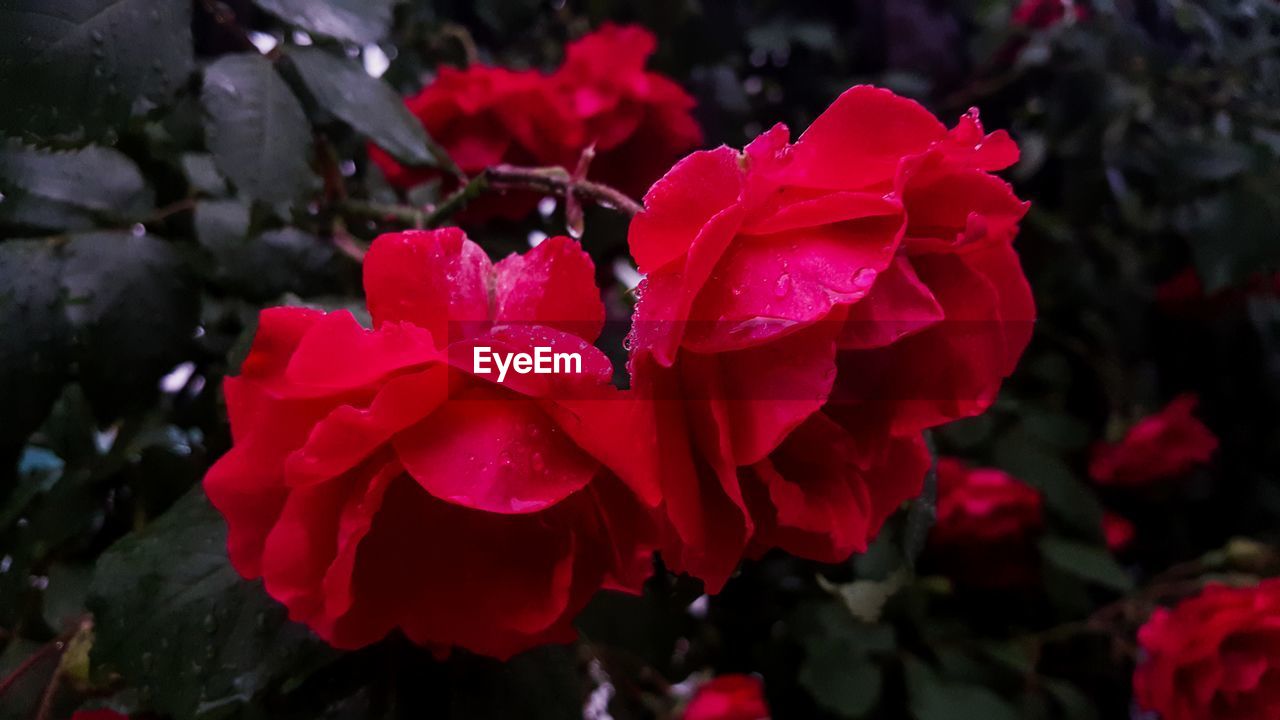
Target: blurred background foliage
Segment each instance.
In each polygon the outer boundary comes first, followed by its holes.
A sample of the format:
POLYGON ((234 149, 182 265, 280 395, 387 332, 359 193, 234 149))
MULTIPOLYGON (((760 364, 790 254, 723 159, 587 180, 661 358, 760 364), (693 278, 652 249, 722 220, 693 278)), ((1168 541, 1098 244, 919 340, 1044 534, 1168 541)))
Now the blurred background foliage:
MULTIPOLYGON (((670 717, 699 678, 722 672, 762 673, 776 718, 1081 719, 1129 718, 1134 629, 1153 607, 1208 579, 1276 573, 1280 531, 1280 307, 1274 275, 1280 264, 1280 6, 1269 0, 1091 0, 1054 23, 1017 21, 1007 1, 759 0, 312 0, 2 0, 0 13, 0 499, 0 718, 60 717, 84 702, 184 718, 576 718, 586 702, 620 719, 670 717), (949 123, 975 105, 989 128, 1008 128, 1024 152, 1009 178, 1032 206, 1017 244, 1041 310, 1036 337, 993 411, 935 434, 938 451, 1007 470, 1042 492, 1049 520, 1034 552, 1042 558, 1041 583, 1015 591, 985 592, 957 586, 923 546, 929 503, 900 514, 869 553, 841 566, 818 566, 775 554, 747 564, 719 597, 703 598, 696 583, 659 574, 643 598, 602 596, 581 619, 582 643, 533 651, 506 664, 457 653, 443 663, 397 639, 346 655, 324 648, 225 562, 222 521, 190 490, 230 442, 217 388, 243 356, 259 308, 283 303, 360 309, 359 266, 350 251, 390 226, 344 216, 344 199, 423 204, 437 199, 431 186, 399 198, 366 158, 370 137, 408 162, 435 162, 397 96, 417 91, 440 64, 552 68, 567 42, 607 20, 643 24, 660 38, 652 64, 695 94, 708 143, 738 146, 778 121, 799 132, 848 85, 878 83, 919 100, 949 123), (1223 442, 1213 465, 1154 493, 1099 491, 1086 480, 1088 449, 1187 390, 1201 394, 1201 415, 1223 442), (1118 510, 1137 525, 1136 543, 1115 556, 1099 529, 1103 508, 1118 510)), ((616 321, 628 315, 625 219, 588 207, 585 238, 616 321)), ((563 210, 547 203, 529 220, 468 229, 495 257, 525 246, 532 235, 563 233, 563 210)))

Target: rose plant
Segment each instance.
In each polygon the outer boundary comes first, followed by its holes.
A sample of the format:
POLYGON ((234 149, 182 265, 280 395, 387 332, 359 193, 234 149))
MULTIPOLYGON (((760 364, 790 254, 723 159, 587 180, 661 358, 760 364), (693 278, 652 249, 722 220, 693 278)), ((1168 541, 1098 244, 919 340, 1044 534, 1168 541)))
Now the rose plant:
POLYGON ((363 268, 372 329, 362 328, 351 314, 286 307, 266 309, 240 374, 224 385, 235 444, 209 471, 204 489, 228 522, 230 560, 245 577, 263 577, 267 591, 328 642, 348 649, 370 644, 397 627, 414 641, 444 653, 453 645, 502 658, 544 642, 572 639, 570 621, 596 591, 605 586, 635 590, 649 572, 650 506, 657 503, 656 490, 630 470, 624 443, 630 414, 609 383, 612 366, 592 344, 604 319, 591 261, 575 242, 561 236, 493 265, 482 250, 457 229, 384 235, 373 242, 363 268), (517 350, 541 345, 582 354, 584 373, 498 384, 492 375, 476 375, 472 349, 480 344, 517 350))
POLYGON ((1256 587, 1228 587, 1214 584, 1171 608, 1159 608, 1137 634, 1145 656, 1139 662, 1133 678, 1136 701, 1144 709, 1156 712, 1162 720, 1255 720, 1275 717, 1280 708, 1280 580, 1261 581, 1256 587))
POLYGON ((631 338, 632 387, 654 399, 668 531, 666 561, 719 589, 745 550, 776 548, 833 563, 864 547, 892 511, 919 491, 929 462, 920 431, 988 408, 1029 339, 1035 308, 1011 243, 1026 207, 992 172, 1016 161, 1017 148, 1003 131, 986 135, 974 112, 949 131, 921 106, 884 90, 859 85, 840 96, 794 144, 779 124, 738 152, 726 147, 695 153, 680 162, 650 189, 629 233, 630 249, 646 278, 639 288, 631 338))
POLYGON ((1131 427, 1121 440, 1115 443, 1100 442, 1094 446, 1089 467, 1090 476, 1099 484, 1129 487, 1143 487, 1176 478, 1209 461, 1219 445, 1216 436, 1193 415, 1199 400, 1194 394, 1184 394, 1177 397, 1161 410, 1140 420, 1131 427))

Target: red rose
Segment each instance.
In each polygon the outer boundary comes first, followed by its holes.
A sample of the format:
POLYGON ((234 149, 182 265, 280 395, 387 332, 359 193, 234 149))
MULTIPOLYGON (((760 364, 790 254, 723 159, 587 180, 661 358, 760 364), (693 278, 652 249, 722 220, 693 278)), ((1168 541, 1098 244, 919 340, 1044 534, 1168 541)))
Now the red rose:
POLYGON ((1027 584, 1034 579, 1036 568, 1036 539, 1044 522, 1041 496, 1035 489, 1001 470, 990 468, 971 468, 961 460, 943 457, 937 463, 937 517, 929 538, 929 550, 958 582, 983 587, 1014 587, 1027 584))
MULTIPOLYGON (((558 102, 546 77, 538 72, 521 72, 479 65, 460 70, 442 66, 437 77, 417 95, 405 100, 411 112, 422 122, 425 129, 449 154, 463 171, 472 175, 489 166, 505 163, 523 165, 564 165, 573 168, 583 145, 580 124, 558 102)), ((369 145, 370 159, 380 168, 393 186, 405 189, 442 176, 436 169, 404 167, 376 145, 369 145)), ((530 193, 518 193, 512 196, 483 198, 468 209, 473 220, 496 215, 517 219, 531 211, 538 197, 530 193)), ((456 179, 443 177, 445 192, 456 188, 456 179)))
MULTIPOLYGON (((475 66, 462 70, 442 67, 437 78, 406 103, 425 128, 468 175, 497 164, 560 166, 573 171, 586 148, 594 145, 597 155, 588 170, 588 176, 638 196, 681 155, 701 143, 703 134, 690 113, 695 101, 668 77, 644 70, 656 43, 654 36, 642 27, 607 25, 569 45, 563 65, 551 77, 535 71, 517 72, 495 67, 475 66)), ((537 195, 517 191, 506 196, 482 198, 465 211, 466 220, 481 220, 496 215, 516 219, 532 211, 537 195)), ((394 186, 404 189, 441 176, 435 169, 405 168, 378 147, 370 145, 370 156, 394 186)), ((456 180, 446 177, 444 191, 456 188, 456 180)))
POLYGON ((1072 0, 1023 0, 1014 10, 1011 18, 1013 23, 1019 25, 1036 29, 1046 29, 1061 23, 1069 17, 1074 21, 1082 21, 1088 19, 1089 15, 1088 7, 1072 0))
POLYGON ((646 71, 645 67, 657 44, 653 34, 639 26, 620 26, 608 23, 568 46, 564 63, 552 77, 563 103, 584 127, 584 144, 594 144, 597 154, 588 175, 633 195, 641 194, 679 158, 702 142, 702 132, 690 113, 695 101, 677 83, 660 74, 646 71))
POLYGON ((1026 207, 991 171, 1014 162, 1018 150, 1004 133, 984 134, 975 114, 966 115, 951 132, 917 104, 884 90, 863 86, 846 91, 793 145, 781 124, 753 141, 742 154, 726 147, 691 154, 652 187, 630 229, 630 248, 646 278, 639 290, 631 337, 633 386, 655 398, 665 507, 670 524, 666 558, 673 567, 702 577, 713 592, 722 584, 749 543, 756 552, 772 546, 833 563, 863 548, 891 512, 919 490, 928 461, 920 430, 986 409, 1028 341, 1035 308, 1011 243, 1026 207))
POLYGON ((725 674, 717 677, 699 687, 682 714, 682 720, 766 720, 771 716, 763 696, 763 685, 757 677, 738 674, 725 674))
POLYGON ((1207 295, 1196 271, 1189 267, 1157 286, 1155 293, 1156 304, 1164 311, 1177 315, 1211 315, 1222 311, 1237 310, 1246 305, 1250 297, 1280 297, 1280 273, 1253 273, 1239 286, 1220 289, 1207 295))
POLYGON ((83 710, 77 711, 71 716, 71 720, 128 720, 129 716, 109 709, 97 709, 93 710, 83 710))
POLYGON ((1158 609, 1138 633, 1139 643, 1146 655, 1134 673, 1135 696, 1140 707, 1157 713, 1161 720, 1272 720, 1280 716, 1280 580, 1272 579, 1246 589, 1212 585, 1171 609, 1158 609))
POLYGON ((1100 443, 1094 447, 1089 468, 1090 475, 1098 483, 1108 485, 1141 486, 1186 474, 1195 467, 1209 461, 1218 446, 1218 440, 1210 430, 1192 414, 1199 400, 1195 394, 1182 394, 1162 410, 1137 422, 1119 443, 1100 443))
POLYGON ((1109 550, 1113 553, 1120 553, 1127 549, 1132 543, 1136 536, 1136 529, 1132 522, 1122 516, 1109 512, 1104 512, 1101 525, 1105 542, 1109 550))
POLYGON ((363 329, 351 314, 285 307, 263 310, 254 344, 239 374, 224 385, 234 444, 205 477, 205 491, 229 523, 229 552, 235 568, 247 578, 263 577, 267 591, 330 643, 341 648, 363 647, 398 627, 413 641, 442 651, 454 645, 501 658, 541 643, 572 639, 571 619, 601 586, 636 588, 650 570, 646 536, 657 491, 627 476, 631 412, 610 384, 611 364, 591 343, 602 328, 603 310, 589 257, 570 239, 552 238, 523 255, 512 255, 495 264, 457 229, 383 235, 374 241, 364 262, 364 282, 374 330, 363 329), (514 352, 541 346, 581 355, 582 374, 520 375, 502 383, 472 367, 476 345, 514 352))

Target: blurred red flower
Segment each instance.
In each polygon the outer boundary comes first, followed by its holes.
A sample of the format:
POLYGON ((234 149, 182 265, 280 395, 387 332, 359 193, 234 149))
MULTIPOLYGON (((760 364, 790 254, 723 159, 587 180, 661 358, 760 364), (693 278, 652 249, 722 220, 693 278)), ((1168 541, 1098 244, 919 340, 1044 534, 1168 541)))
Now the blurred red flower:
POLYGON ((571 239, 554 237, 523 255, 511 255, 496 265, 458 229, 383 235, 373 242, 364 263, 364 283, 374 330, 362 328, 351 314, 285 307, 263 310, 253 346, 238 376, 226 379, 224 388, 234 445, 208 472, 205 492, 229 522, 229 557, 242 576, 263 578, 267 592, 333 645, 347 649, 367 645, 399 627, 412 641, 443 652, 454 645, 501 658, 542 643, 572 639, 571 620, 601 586, 635 589, 651 571, 650 516, 657 489, 636 485, 628 469, 631 407, 610 384, 612 367, 593 345, 604 318, 590 258, 571 239), (544 346, 582 356, 582 374, 521 375, 501 383, 471 367, 477 344, 514 352, 544 346))
POLYGON ((1280 579, 1269 579, 1254 587, 1234 588, 1214 584, 1171 609, 1159 608, 1139 631, 1138 641, 1146 656, 1136 668, 1133 680, 1136 700, 1143 709, 1156 712, 1162 720, 1271 720, 1280 716, 1280 579))
POLYGON ((1005 472, 992 468, 972 468, 959 459, 942 457, 937 462, 937 517, 929 538, 930 552, 958 583, 980 587, 1018 587, 1034 581, 1037 567, 1036 541, 1044 523, 1042 498, 1035 489, 1005 472))
POLYGON ((992 171, 1014 163, 1018 149, 1003 131, 986 135, 973 112, 950 131, 918 104, 882 89, 860 86, 845 92, 794 144, 781 124, 755 139, 740 153, 726 147, 691 154, 653 185, 630 229, 631 252, 644 273, 631 333, 633 386, 652 398, 668 527, 666 562, 703 579, 714 593, 748 547, 757 553, 774 546, 819 561, 837 562, 864 548, 890 513, 919 490, 928 461, 920 430, 986 410, 1029 339, 1035 306, 1011 243, 1026 207, 992 171))
POLYGON ((700 686, 686 707, 681 720, 767 720, 771 714, 765 702, 762 682, 755 676, 736 674, 725 674, 717 677, 700 686))
MULTIPOLYGON (((496 67, 476 66, 461 70, 446 67, 418 94, 405 102, 429 133, 468 175, 499 163, 576 168, 582 153, 591 145, 598 153, 588 170, 588 177, 611 184, 630 194, 639 195, 681 156, 701 143, 703 134, 690 113, 695 101, 672 80, 644 68, 657 43, 653 35, 642 27, 607 24, 569 45, 563 65, 550 76, 534 71, 518 72, 496 67)), ((531 212, 538 196, 529 192, 510 192, 502 196, 486 196, 467 208, 464 220, 479 221, 495 216, 516 219, 531 212)), ((457 181, 431 168, 407 168, 373 144, 369 155, 395 187, 403 189, 440 177, 445 192, 457 187, 457 181)))
POLYGON ((1195 394, 1183 394, 1174 399, 1162 411, 1139 420, 1119 443, 1100 443, 1094 447, 1089 469, 1091 478, 1103 485, 1142 486, 1183 475, 1195 467, 1209 461, 1219 444, 1216 436, 1192 414, 1199 400, 1195 394))
POLYGON ((79 710, 72 714, 71 720, 128 720, 129 716, 109 709, 95 709, 93 710, 79 710))
POLYGON ((657 44, 654 35, 642 27, 608 24, 568 45, 564 63, 552 77, 561 101, 583 126, 583 144, 594 144, 597 154, 588 175, 636 197, 641 194, 680 157, 702 143, 702 132, 690 113, 695 100, 670 78, 644 69, 657 44))
POLYGON ((1255 273, 1240 285, 1219 290, 1206 295, 1203 284, 1194 268, 1188 267, 1156 287, 1155 300, 1159 307, 1170 314, 1183 315, 1201 315, 1239 308, 1245 305, 1250 297, 1280 296, 1280 273, 1255 273))
MULTIPOLYGON (((574 118, 557 102, 545 77, 536 71, 516 72, 501 68, 476 65, 463 70, 446 67, 420 93, 405 100, 410 110, 423 124, 424 128, 449 154, 462 170, 470 175, 490 166, 502 163, 525 165, 574 165, 582 142, 581 128, 574 118)), ((393 186, 405 189, 433 179, 441 179, 443 193, 457 188, 457 180, 431 168, 405 167, 380 148, 369 145, 370 159, 380 168, 393 186)), ((490 196, 469 207, 470 219, 477 220, 496 215, 516 219, 531 211, 538 197, 531 193, 517 193, 500 196, 490 196)))
POLYGON ((1136 536, 1136 529, 1132 522, 1120 515, 1110 512, 1104 512, 1102 519, 1102 529, 1105 542, 1109 550, 1114 553, 1118 553, 1127 549, 1132 543, 1136 536))
POLYGON ((1089 8, 1081 3, 1071 0, 1024 0, 1015 7, 1011 17, 1012 21, 1016 24, 1037 29, 1046 29, 1064 21, 1069 17, 1076 21, 1080 21, 1088 19, 1090 15, 1089 8))

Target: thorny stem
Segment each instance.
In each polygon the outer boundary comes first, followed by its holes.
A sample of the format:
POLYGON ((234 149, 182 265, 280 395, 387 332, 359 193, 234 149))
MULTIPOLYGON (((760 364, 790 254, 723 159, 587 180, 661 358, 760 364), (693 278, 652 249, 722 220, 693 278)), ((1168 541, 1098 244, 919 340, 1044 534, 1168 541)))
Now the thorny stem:
POLYGON ((20 678, 52 654, 57 662, 44 690, 34 720, 49 720, 52 716, 53 704, 65 672, 63 665, 63 657, 77 636, 83 633, 91 633, 93 628, 93 619, 85 615, 75 626, 39 648, 25 659, 6 677, 0 681, 0 698, 4 697, 20 678))
POLYGON ((4 697, 7 692, 21 677, 52 653, 59 655, 65 650, 70 639, 70 634, 65 634, 46 644, 31 654, 24 660, 6 677, 0 681, 0 697, 4 697))
POLYGON ((508 165, 497 165, 486 169, 474 177, 435 206, 428 208, 354 200, 346 200, 337 204, 337 210, 345 216, 382 221, 393 221, 413 227, 424 228, 437 227, 462 209, 473 200, 489 190, 531 190, 561 197, 574 197, 587 200, 632 216, 642 211, 643 207, 622 192, 606 185, 586 180, 577 180, 565 169, 558 167, 523 167, 508 165))
POLYGON ((609 186, 587 180, 575 180, 567 171, 560 167, 532 168, 507 165, 499 165, 487 169, 494 187, 504 189, 526 189, 539 190, 549 194, 564 196, 570 193, 576 196, 616 210, 632 217, 643 211, 643 207, 624 193, 609 186))
POLYGON ((316 161, 323 181, 326 200, 333 202, 340 202, 347 199, 347 192, 340 169, 338 156, 333 144, 326 135, 320 132, 315 132, 313 142, 316 152, 316 161))
POLYGON ((464 60, 467 66, 476 65, 479 61, 479 51, 469 30, 465 27, 456 23, 445 23, 440 27, 439 35, 444 38, 448 38, 457 43, 463 52, 464 60))

